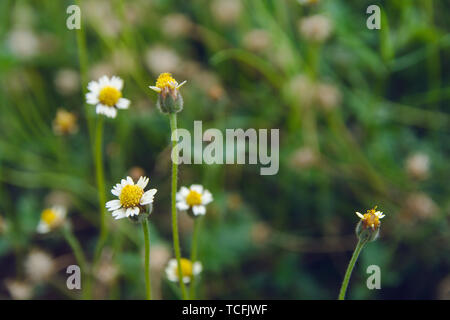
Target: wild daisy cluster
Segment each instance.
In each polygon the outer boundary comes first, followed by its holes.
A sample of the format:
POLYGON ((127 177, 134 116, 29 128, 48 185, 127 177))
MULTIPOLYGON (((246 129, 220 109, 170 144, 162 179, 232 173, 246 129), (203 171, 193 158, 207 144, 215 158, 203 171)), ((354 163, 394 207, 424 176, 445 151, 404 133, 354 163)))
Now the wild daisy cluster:
MULTIPOLYGON (((154 196, 158 192, 155 188, 145 191, 150 179, 141 175, 136 183, 129 175, 114 186, 111 192, 118 199, 111 200, 106 203, 106 207, 115 219, 129 218, 131 220, 140 222, 148 218, 153 209, 154 196)), ((129 100, 122 98, 123 81, 117 77, 108 78, 104 76, 97 82, 91 82, 88 87, 90 91, 86 96, 87 102, 96 106, 97 114, 103 114, 114 119, 117 113, 117 109, 126 109, 129 105, 129 100)), ((176 113, 182 110, 183 102, 179 89, 187 82, 178 83, 170 73, 162 73, 158 78, 155 85, 148 87, 158 93, 158 107, 164 113, 176 113)), ((182 186, 176 195, 176 206, 178 210, 185 211, 192 217, 206 215, 206 205, 213 201, 212 194, 201 185, 194 184, 189 187, 182 186)), ((183 258, 180 262, 184 283, 188 283, 203 270, 201 263, 183 258)), ((179 281, 177 259, 171 259, 168 264, 166 271, 167 278, 171 281, 179 281)))
MULTIPOLYGON (((157 192, 156 188, 146 190, 150 178, 140 175, 136 175, 137 183, 129 176, 123 179, 112 188, 111 192, 116 198, 105 203, 106 207, 111 213, 113 218, 118 219, 128 218, 133 221, 142 222, 149 217, 153 209, 154 196, 157 192)), ((122 92, 124 83, 122 79, 116 76, 111 77, 103 76, 97 81, 91 81, 88 85, 89 91, 86 95, 86 103, 96 106, 96 113, 112 118, 116 118, 118 109, 128 109, 131 101, 123 97, 122 92)), ((195 183, 189 187, 182 186, 176 194, 176 208, 181 211, 186 211, 192 218, 206 215, 206 205, 213 201, 212 194, 201 185, 195 183)), ((158 106, 163 113, 176 113, 182 110, 183 100, 179 90, 186 82, 178 83, 170 73, 161 73, 157 80, 155 86, 148 86, 158 94, 158 106)), ((37 229, 37 233, 48 233, 64 226, 66 222, 67 210, 65 206, 58 205, 46 209, 42 211, 37 229)), ((27 271, 34 281, 40 281, 47 278, 53 271, 53 262, 48 255, 40 251, 33 251, 26 262, 27 271)), ((60 108, 53 123, 55 134, 74 134, 78 128, 76 122, 76 116, 60 108)), ((181 258, 180 263, 184 283, 188 283, 203 270, 200 262, 181 258)), ((167 278, 171 281, 179 281, 178 266, 176 258, 168 262, 166 269, 167 278)))

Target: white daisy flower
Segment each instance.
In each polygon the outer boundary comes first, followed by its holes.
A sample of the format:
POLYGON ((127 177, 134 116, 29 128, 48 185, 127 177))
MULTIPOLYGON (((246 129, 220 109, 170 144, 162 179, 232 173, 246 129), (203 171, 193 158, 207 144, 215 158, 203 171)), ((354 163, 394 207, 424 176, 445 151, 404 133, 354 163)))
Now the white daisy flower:
POLYGON ((127 179, 123 179, 111 190, 112 194, 118 197, 118 200, 112 200, 106 203, 106 208, 110 211, 112 211, 112 216, 116 219, 135 216, 144 210, 143 206, 151 204, 158 189, 151 189, 145 192, 143 192, 150 179, 141 176, 136 184, 134 184, 133 179, 128 176, 127 179))
MULTIPOLYGON (((193 263, 189 260, 184 258, 180 258, 183 281, 186 284, 190 282, 193 276, 196 276, 201 273, 202 269, 202 264, 198 261, 193 263)), ((179 282, 178 271, 178 265, 176 259, 171 259, 168 264, 165 270, 168 279, 173 282, 179 282)))
POLYGON ((108 117, 115 118, 117 114, 117 109, 128 109, 131 101, 122 97, 123 80, 119 77, 115 76, 109 79, 107 76, 103 76, 97 81, 91 81, 88 85, 89 92, 86 95, 87 104, 96 105, 96 114, 103 114, 108 117))
POLYGON ((179 192, 176 195, 176 205, 179 210, 188 210, 190 207, 194 216, 201 215, 205 215, 206 211, 206 205, 213 201, 212 194, 208 190, 204 189, 202 185, 193 184, 189 189, 186 187, 181 187, 179 192))
POLYGON ((62 225, 65 219, 67 213, 67 209, 62 206, 54 206, 54 207, 46 209, 42 211, 40 221, 37 227, 37 232, 42 234, 47 233, 62 225))

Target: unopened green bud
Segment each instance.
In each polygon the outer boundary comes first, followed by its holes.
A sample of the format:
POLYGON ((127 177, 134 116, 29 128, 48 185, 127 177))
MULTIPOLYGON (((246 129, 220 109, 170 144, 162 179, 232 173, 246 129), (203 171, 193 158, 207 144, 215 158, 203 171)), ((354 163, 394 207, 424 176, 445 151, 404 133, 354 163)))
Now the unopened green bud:
POLYGON ((187 82, 185 81, 180 84, 172 77, 170 73, 162 73, 158 78, 155 86, 150 86, 148 87, 159 93, 158 94, 157 106, 160 111, 166 114, 179 113, 183 108, 183 99, 178 89, 187 82))
POLYGON ((170 113, 176 113, 180 112, 183 108, 183 99, 180 93, 177 89, 169 89, 168 88, 167 93, 163 92, 167 90, 165 88, 159 95, 158 97, 157 104, 158 109, 163 113, 169 114, 170 113))
POLYGON ((374 229, 369 227, 369 228, 364 227, 364 223, 361 219, 356 226, 355 231, 355 232, 359 240, 368 242, 370 241, 374 241, 378 238, 379 234, 379 228, 374 229))

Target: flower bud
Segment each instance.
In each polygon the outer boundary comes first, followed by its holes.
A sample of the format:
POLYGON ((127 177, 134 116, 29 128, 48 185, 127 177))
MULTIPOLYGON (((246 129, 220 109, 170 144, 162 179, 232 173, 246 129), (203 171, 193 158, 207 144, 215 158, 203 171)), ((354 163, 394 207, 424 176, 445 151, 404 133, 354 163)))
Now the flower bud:
POLYGON ((379 228, 374 229, 370 228, 365 228, 364 225, 363 220, 360 220, 356 226, 355 231, 356 235, 360 239, 358 240, 370 242, 368 241, 374 241, 378 238, 379 234, 379 228))
POLYGON ((166 114, 177 113, 181 111, 183 107, 183 99, 178 89, 183 85, 187 81, 185 81, 180 84, 173 78, 170 73, 162 73, 158 78, 155 86, 148 86, 154 91, 158 92, 158 96, 157 105, 161 112, 166 114))
POLYGON ((355 228, 355 232, 360 241, 372 241, 376 240, 379 234, 380 219, 386 216, 381 212, 376 210, 376 205, 373 209, 367 210, 364 215, 356 211, 357 216, 361 219, 355 228))
POLYGON ((161 112, 166 113, 177 113, 181 111, 183 107, 183 100, 181 94, 176 90, 165 90, 165 88, 159 96, 158 95, 157 106, 161 112))

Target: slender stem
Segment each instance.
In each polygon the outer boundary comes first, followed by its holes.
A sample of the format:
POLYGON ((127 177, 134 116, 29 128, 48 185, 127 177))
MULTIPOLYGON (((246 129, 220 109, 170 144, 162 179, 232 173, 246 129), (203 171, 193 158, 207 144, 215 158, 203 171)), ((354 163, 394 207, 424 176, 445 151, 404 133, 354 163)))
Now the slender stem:
POLYGON ((177 215, 176 202, 177 182, 178 160, 178 151, 173 152, 177 145, 178 140, 176 135, 177 125, 177 120, 176 113, 169 114, 172 137, 172 186, 171 201, 172 221, 173 241, 174 249, 178 267, 178 276, 183 300, 186 300, 186 289, 183 280, 181 265, 181 256, 179 240, 178 229, 177 215))
MULTIPOLYGON (((196 217, 194 220, 194 225, 192 242, 191 247, 191 258, 190 258, 192 263, 195 263, 197 259, 198 237, 200 226, 200 217, 196 217)), ((189 293, 190 300, 194 300, 195 298, 195 276, 193 273, 192 276, 190 288, 190 295, 189 293)))
MULTIPOLYGON (((85 36, 83 27, 76 30, 77 47, 78 51, 79 62, 80 68, 81 82, 83 93, 83 99, 87 91, 88 79, 88 73, 87 75, 88 67, 88 58, 87 54, 85 36)), ((89 109, 90 107, 85 103, 85 110, 88 127, 89 136, 92 146, 93 126, 92 119, 90 115, 89 109)), ((80 5, 80 0, 77 0, 75 4, 80 5)))
POLYGON ((144 234, 145 250, 145 272, 146 294, 146 298, 147 300, 151 300, 151 293, 150 272, 150 246, 149 231, 149 227, 148 220, 144 219, 142 223, 143 230, 144 234))
POLYGON ((100 216, 100 235, 97 244, 94 257, 94 264, 99 258, 105 241, 107 236, 106 221, 106 211, 105 207, 106 199, 105 189, 104 172, 103 161, 102 148, 103 126, 104 119, 101 115, 97 120, 95 143, 95 155, 96 177, 97 183, 99 204, 100 216))
POLYGON ((86 275, 86 285, 83 291, 83 299, 89 299, 91 284, 89 277, 88 266, 84 253, 80 244, 68 225, 62 226, 62 232, 64 237, 70 246, 80 267, 83 274, 86 275))
POLYGON ((358 258, 360 253, 367 242, 367 240, 359 240, 354 251, 346 271, 341 287, 338 300, 344 300, 346 292, 353 269, 358 258))

